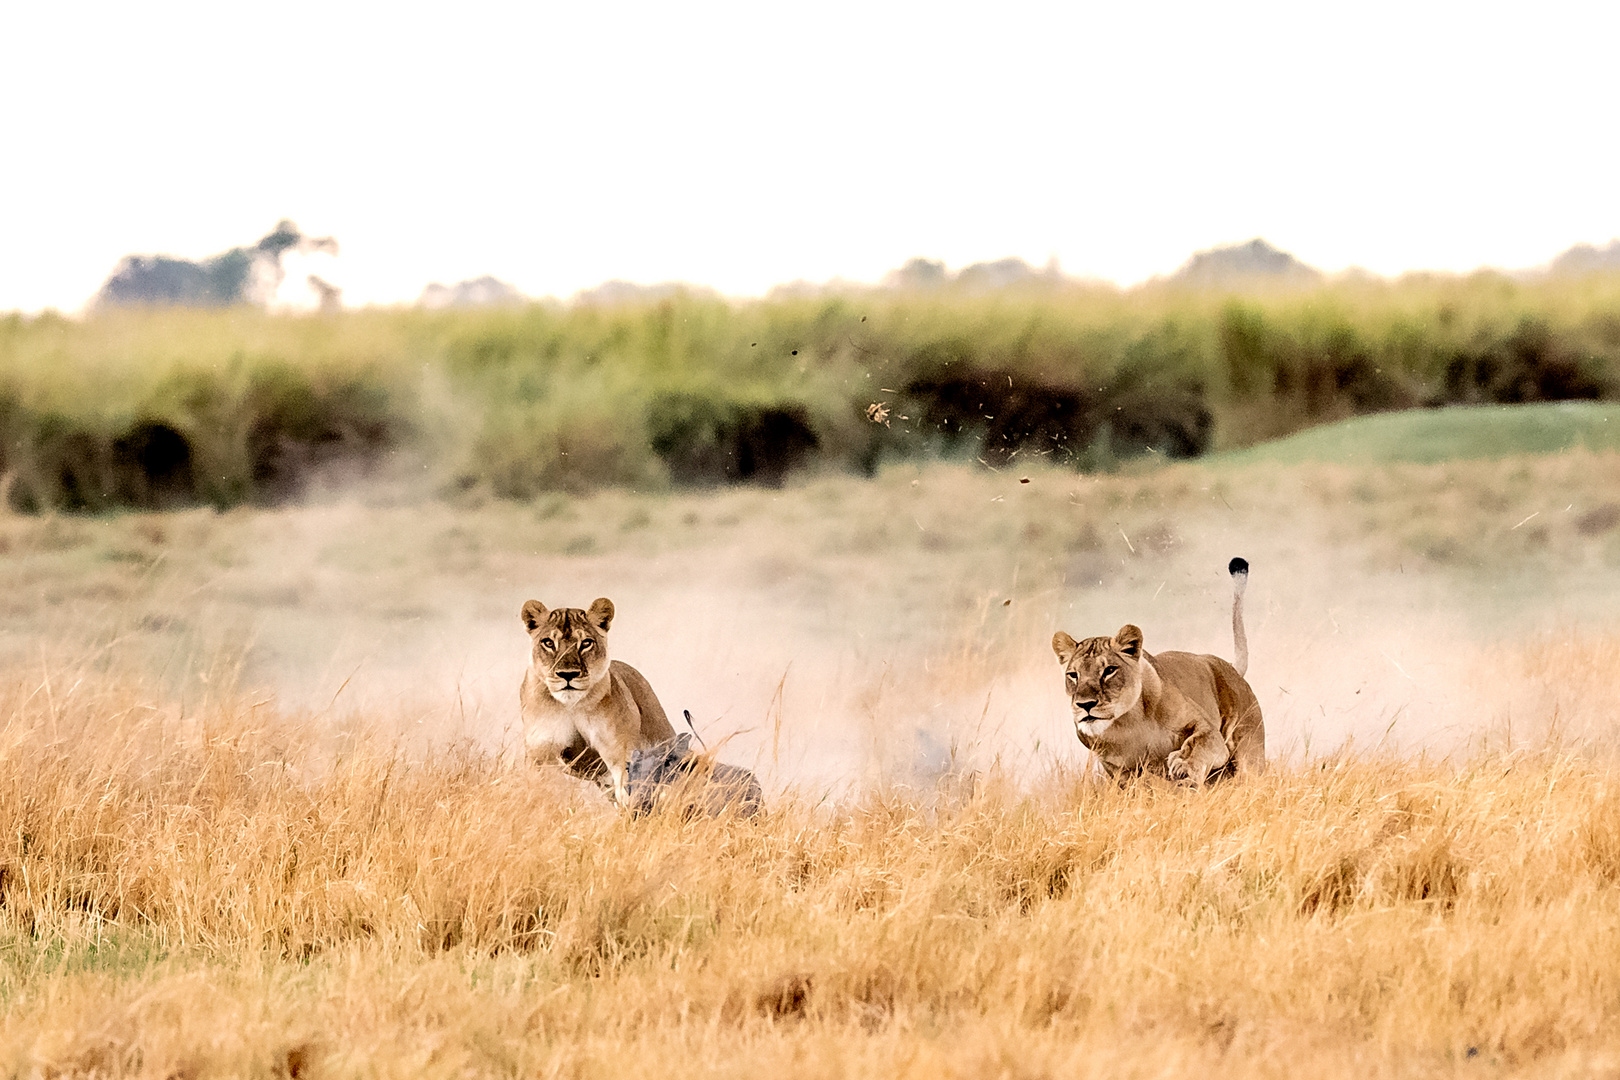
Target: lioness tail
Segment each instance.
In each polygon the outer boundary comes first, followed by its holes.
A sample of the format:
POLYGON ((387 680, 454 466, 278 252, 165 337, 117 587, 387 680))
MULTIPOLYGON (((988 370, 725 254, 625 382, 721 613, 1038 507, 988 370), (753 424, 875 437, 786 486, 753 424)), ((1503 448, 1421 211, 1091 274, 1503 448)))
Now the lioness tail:
POLYGON ((1248 579, 1249 565, 1246 560, 1240 557, 1234 557, 1229 564, 1228 570, 1233 580, 1234 592, 1232 621, 1234 640, 1234 667, 1240 675, 1246 675, 1248 660, 1248 648, 1242 615, 1242 602, 1248 579))

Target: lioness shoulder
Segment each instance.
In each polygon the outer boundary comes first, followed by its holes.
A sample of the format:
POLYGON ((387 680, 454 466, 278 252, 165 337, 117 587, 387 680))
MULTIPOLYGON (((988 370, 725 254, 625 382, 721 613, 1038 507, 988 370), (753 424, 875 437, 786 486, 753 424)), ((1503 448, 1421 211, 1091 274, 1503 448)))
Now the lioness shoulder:
POLYGON ((1143 646, 1143 632, 1129 623, 1112 636, 1097 636, 1078 641, 1061 630, 1054 635, 1052 646, 1063 668, 1077 735, 1113 777, 1146 772, 1199 784, 1224 775, 1265 770, 1265 733, 1259 702, 1243 675, 1247 665, 1247 644, 1242 622, 1242 598, 1248 572, 1247 562, 1235 558, 1229 567, 1234 583, 1233 621, 1237 666, 1213 655, 1180 652, 1148 653, 1143 646))
POLYGON ((588 609, 566 608, 548 609, 536 599, 524 603, 519 615, 532 640, 531 660, 519 693, 527 760, 535 764, 561 764, 582 777, 601 781, 605 772, 620 805, 627 802, 627 769, 632 753, 674 737, 673 729, 649 682, 634 667, 609 657, 607 633, 616 612, 610 599, 598 598, 588 609))

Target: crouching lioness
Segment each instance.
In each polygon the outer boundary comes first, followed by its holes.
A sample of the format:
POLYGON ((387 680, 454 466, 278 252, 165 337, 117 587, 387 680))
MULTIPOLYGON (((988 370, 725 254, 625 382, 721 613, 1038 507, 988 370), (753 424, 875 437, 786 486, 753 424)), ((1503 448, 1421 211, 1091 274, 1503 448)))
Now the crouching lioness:
POLYGON ((1170 652, 1150 654, 1143 649, 1143 633, 1136 625, 1125 625, 1112 637, 1093 637, 1078 642, 1061 630, 1053 636, 1053 648, 1064 668, 1077 735, 1084 746, 1096 754, 1111 778, 1146 772, 1199 784, 1230 773, 1259 772, 1265 768, 1265 735, 1260 706, 1244 675, 1247 665, 1247 646, 1242 619, 1242 601, 1249 565, 1239 557, 1228 566, 1234 582, 1233 623, 1236 665, 1211 655, 1170 652))
POLYGON ((610 778, 616 802, 627 804, 627 766, 633 753, 673 738, 675 734, 650 684, 634 667, 608 657, 607 631, 614 617, 614 606, 607 598, 599 598, 586 610, 571 608, 548 609, 535 599, 525 603, 519 614, 533 642, 531 663, 521 686, 520 699, 527 759, 534 764, 562 764, 581 777, 601 782, 604 771, 610 778))

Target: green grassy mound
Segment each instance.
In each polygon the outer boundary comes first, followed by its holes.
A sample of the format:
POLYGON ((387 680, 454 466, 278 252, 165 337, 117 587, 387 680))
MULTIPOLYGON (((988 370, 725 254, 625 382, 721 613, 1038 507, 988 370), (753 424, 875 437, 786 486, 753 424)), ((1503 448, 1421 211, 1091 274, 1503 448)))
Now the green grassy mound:
POLYGON ((1620 449, 1620 403, 1576 401, 1519 405, 1457 406, 1433 409, 1417 409, 1352 418, 1242 450, 1212 456, 1211 462, 1231 464, 1321 462, 1369 464, 1402 462, 1423 464, 1462 459, 1492 459, 1528 454, 1553 454, 1581 447, 1592 450, 1620 449))

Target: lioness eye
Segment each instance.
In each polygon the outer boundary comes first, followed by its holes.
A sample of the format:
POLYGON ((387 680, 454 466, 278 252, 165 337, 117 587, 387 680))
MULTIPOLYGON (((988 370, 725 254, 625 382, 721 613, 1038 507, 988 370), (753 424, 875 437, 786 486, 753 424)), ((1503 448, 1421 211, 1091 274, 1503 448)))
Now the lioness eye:
POLYGON ((541 640, 541 645, 549 650, 554 648, 554 642, 549 637, 541 640))
POLYGON ((1113 666, 1107 666, 1102 674, 1102 678, 1106 679, 1117 672, 1118 668, 1113 666))
POLYGON ((1078 678, 1077 673, 1071 671, 1067 673, 1067 678, 1070 683, 1078 683, 1078 678))
POLYGON ((581 652, 589 650, 594 647, 594 642, 590 640, 586 640, 581 643, 580 648, 581 652))

